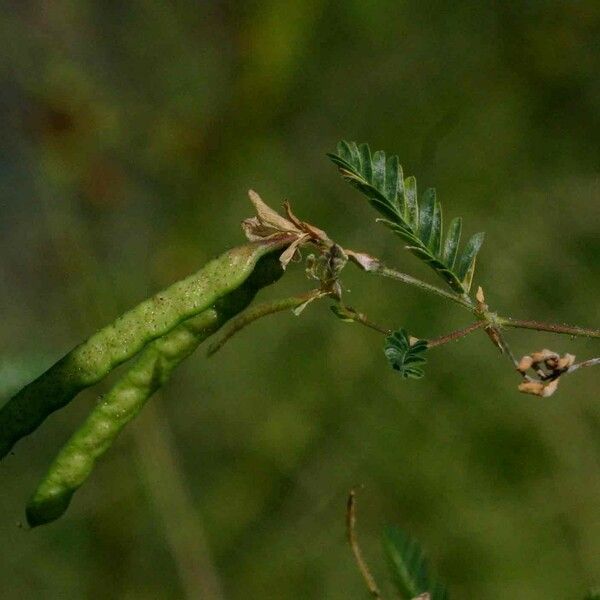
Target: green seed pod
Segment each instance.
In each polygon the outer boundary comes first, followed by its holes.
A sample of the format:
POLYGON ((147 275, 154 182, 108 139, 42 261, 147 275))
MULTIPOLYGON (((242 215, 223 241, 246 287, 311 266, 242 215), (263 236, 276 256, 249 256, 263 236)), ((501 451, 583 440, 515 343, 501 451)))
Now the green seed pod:
POLYGON ((195 274, 174 284, 120 316, 116 321, 99 331, 83 343, 75 348, 39 377, 21 390, 0 409, 0 460, 7 454, 18 440, 32 432, 53 412, 65 406, 82 390, 100 381, 117 366, 137 354, 145 345, 169 332, 183 321, 200 314, 222 297, 239 287, 253 271, 258 260, 263 256, 290 243, 289 236, 282 235, 264 241, 252 243, 232 249, 209 263, 195 274))
POLYGON ((108 450, 120 432, 139 412, 153 393, 167 381, 176 367, 225 322, 248 306, 258 291, 278 279, 283 271, 276 255, 270 254, 259 259, 254 271, 238 289, 218 300, 213 306, 197 316, 187 320, 164 336, 152 342, 143 350, 133 366, 100 401, 81 426, 62 448, 29 502, 26 511, 28 522, 32 527, 48 523, 60 517, 66 510, 74 493, 84 482, 92 471, 96 461, 108 450))

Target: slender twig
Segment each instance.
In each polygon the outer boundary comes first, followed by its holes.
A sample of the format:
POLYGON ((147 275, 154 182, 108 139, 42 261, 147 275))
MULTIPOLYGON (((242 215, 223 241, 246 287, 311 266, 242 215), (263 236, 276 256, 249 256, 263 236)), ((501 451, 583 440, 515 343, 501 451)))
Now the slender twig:
POLYGON ((357 317, 356 321, 364 325, 369 328, 385 335, 389 335, 392 331, 391 329, 387 328, 376 323, 367 318, 363 313, 357 313, 357 317))
POLYGON ((500 333, 499 338, 500 339, 503 349, 504 353, 506 354, 512 363, 514 367, 518 366, 518 361, 516 357, 513 353, 505 339, 500 333))
POLYGON ((439 296, 450 300, 473 312, 474 308, 473 304, 468 296, 461 296, 420 280, 402 272, 386 267, 380 263, 379 267, 369 272, 391 278, 416 287, 439 296))
POLYGON ((339 302, 331 307, 336 315, 341 319, 348 322, 354 322, 360 324, 385 335, 389 335, 392 331, 391 329, 378 324, 371 320, 363 313, 358 311, 351 307, 347 306, 341 302, 339 302))
POLYGON ((474 323, 463 329, 457 330, 443 336, 429 340, 427 340, 427 347, 431 348, 445 344, 449 342, 457 340, 486 325, 485 321, 479 321, 474 323))
POLYGON ((568 335, 595 338, 600 338, 600 330, 560 324, 552 324, 529 320, 514 319, 509 317, 501 317, 493 314, 493 322, 487 314, 482 314, 475 303, 467 294, 461 295, 448 291, 420 280, 407 274, 385 266, 379 259, 349 250, 346 250, 352 261, 365 271, 371 273, 394 279, 413 286, 443 298, 448 299, 472 312, 490 325, 536 330, 568 335))
POLYGON ((574 364, 568 368, 565 374, 569 374, 581 368, 583 368, 600 365, 600 357, 590 359, 574 364))
POLYGON ((497 322, 501 325, 507 327, 544 331, 553 333, 594 338, 600 338, 600 330, 560 324, 552 324, 535 321, 515 319, 504 317, 497 317, 497 322))
POLYGON ((355 530, 356 518, 356 502, 355 498, 356 494, 354 490, 351 490, 348 496, 346 514, 346 522, 347 538, 355 559, 358 568, 372 597, 381 599, 382 597, 378 587, 364 559, 357 539, 355 530))
MULTIPOLYGON (((392 333, 392 329, 387 328, 372 321, 365 314, 345 305, 340 302, 337 306, 337 315, 346 320, 358 323, 385 335, 392 333)), ((427 347, 432 348, 457 340, 486 325, 486 321, 478 321, 465 328, 454 331, 439 337, 427 340, 427 347)), ((411 344, 423 338, 411 336, 411 344)))
POLYGON ((223 329, 222 335, 213 343, 209 347, 207 351, 207 356, 211 356, 215 353, 234 335, 242 329, 262 317, 289 309, 293 309, 318 298, 324 294, 322 291, 317 289, 307 293, 282 299, 262 303, 250 307, 228 322, 228 323, 223 329))
POLYGON ((486 332, 494 344, 498 346, 502 353, 506 355, 514 366, 517 367, 519 362, 513 353, 508 343, 500 330, 496 327, 489 325, 486 328, 486 332))

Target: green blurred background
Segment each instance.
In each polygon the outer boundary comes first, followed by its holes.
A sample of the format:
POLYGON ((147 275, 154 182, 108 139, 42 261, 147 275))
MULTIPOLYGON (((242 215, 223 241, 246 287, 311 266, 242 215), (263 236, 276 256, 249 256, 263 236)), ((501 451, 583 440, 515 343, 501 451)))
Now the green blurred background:
MULTIPOLYGON (((346 247, 373 252, 394 266, 436 282, 434 277, 381 226, 358 193, 342 182, 324 155, 343 137, 399 154, 406 173, 415 173, 421 186, 436 185, 447 217, 464 216, 466 232, 488 231, 476 276, 493 308, 514 316, 598 326, 600 79, 599 59, 600 6, 599 2, 444 2, 375 0, 207 1, 24 0, 1 3, 0 114, 0 392, 4 398, 114 316, 242 240, 238 222, 251 214, 245 191, 252 186, 273 206, 288 198, 299 216, 321 227, 346 247)), ((324 303, 312 306, 299 318, 283 313, 246 329, 208 362, 199 351, 117 442, 59 522, 32 532, 20 527, 24 503, 53 456, 106 386, 88 392, 23 442, 0 467, 0 596, 4 599, 154 598, 251 599, 360 599, 368 597, 344 541, 344 508, 349 487, 363 485, 359 498, 359 533, 367 559, 390 598, 379 537, 385 524, 395 523, 419 538, 456 599, 580 599, 588 586, 600 582, 600 409, 597 373, 589 369, 566 379, 555 396, 545 401, 518 394, 516 376, 482 333, 431 352, 425 381, 402 381, 386 364, 378 334, 334 319, 324 303)), ((468 324, 468 314, 399 284, 362 275, 350 266, 344 276, 348 302, 380 321, 428 338, 468 324)), ((547 346, 586 358, 598 354, 598 343, 532 333, 510 332, 518 355, 547 346)), ((306 290, 309 285, 298 265, 263 299, 306 290)))

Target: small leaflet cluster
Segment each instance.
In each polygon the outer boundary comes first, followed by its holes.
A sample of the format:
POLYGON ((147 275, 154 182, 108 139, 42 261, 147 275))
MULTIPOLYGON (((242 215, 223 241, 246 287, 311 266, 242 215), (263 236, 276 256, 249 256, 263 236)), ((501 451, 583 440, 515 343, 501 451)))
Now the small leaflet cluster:
POLYGON ((426 364, 426 359, 424 355, 427 349, 427 340, 417 340, 412 343, 408 334, 403 328, 388 335, 385 340, 384 351, 385 355, 393 369, 397 371, 404 378, 410 378, 419 379, 423 377, 424 372, 420 365, 426 364))

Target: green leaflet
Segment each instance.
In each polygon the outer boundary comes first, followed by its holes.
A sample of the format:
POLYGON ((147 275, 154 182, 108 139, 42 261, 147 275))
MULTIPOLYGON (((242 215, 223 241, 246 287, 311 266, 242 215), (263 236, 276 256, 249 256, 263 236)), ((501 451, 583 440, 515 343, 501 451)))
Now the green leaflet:
POLYGON ((397 590, 403 600, 411 600, 423 593, 429 592, 431 600, 448 600, 448 594, 444 586, 428 575, 426 558, 418 542, 406 535, 403 531, 396 527, 387 527, 384 533, 383 542, 384 548, 397 590))
POLYGON ((385 340, 384 352, 391 366, 401 374, 403 378, 411 378, 418 379, 423 377, 424 371, 419 367, 427 362, 424 356, 427 349, 427 344, 426 340, 419 340, 412 345, 410 343, 410 339, 407 333, 403 328, 387 336, 385 340))
POLYGON ((456 293, 467 294, 471 288, 477 255, 483 242, 484 233, 474 234, 460 256, 459 246, 462 224, 461 220, 456 218, 451 221, 445 241, 443 237, 442 209, 433 188, 427 189, 419 202, 416 181, 412 176, 405 179, 397 156, 387 157, 382 150, 372 154, 367 144, 358 145, 354 142, 340 141, 336 153, 327 155, 338 168, 342 176, 367 197, 370 203, 383 217, 382 222, 409 244, 406 248, 434 269, 450 286, 456 293))
POLYGON ((459 277, 463 282, 468 290, 470 289, 474 273, 476 260, 477 255, 484 241, 484 233, 479 233, 472 236, 468 242, 459 261, 457 272, 459 277))
POLYGON ((444 250, 442 259, 444 264, 446 264, 451 271, 454 268, 461 236, 462 224, 462 219, 459 217, 455 217, 450 223, 444 246, 444 250))

